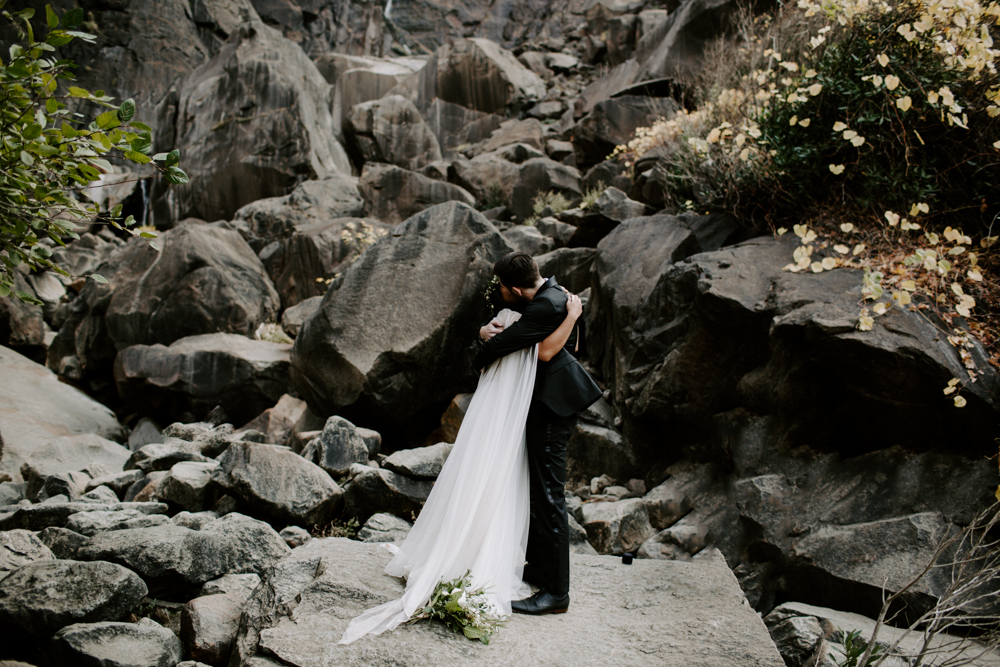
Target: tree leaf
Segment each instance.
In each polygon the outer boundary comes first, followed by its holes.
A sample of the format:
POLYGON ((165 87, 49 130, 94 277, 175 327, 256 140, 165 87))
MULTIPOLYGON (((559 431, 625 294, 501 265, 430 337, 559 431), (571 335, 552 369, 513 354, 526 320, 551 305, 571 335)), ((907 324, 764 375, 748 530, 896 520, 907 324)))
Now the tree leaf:
POLYGON ((100 114, 97 118, 96 123, 98 128, 106 130, 115 128, 119 126, 120 122, 118 118, 117 111, 111 111, 100 114))
POLYGON ((59 23, 59 19, 55 12, 50 5, 46 5, 46 18, 49 29, 57 27, 59 23))
POLYGON ((138 164, 146 164, 152 162, 151 158, 143 153, 132 150, 128 150, 123 153, 124 157, 129 160, 138 164))
POLYGON ((23 302, 30 303, 38 306, 44 305, 43 302, 34 296, 26 292, 20 291, 14 291, 10 292, 15 296, 23 302))
POLYGON ((129 125, 134 128, 144 132, 152 132, 152 128, 140 122, 133 122, 129 125))
POLYGON ((189 178, 183 170, 176 166, 172 166, 167 168, 165 176, 170 183, 181 185, 189 183, 189 178))
POLYGON ((23 164, 27 166, 31 166, 34 162, 34 158, 25 150, 20 150, 20 159, 23 164))
POLYGON ((166 156, 166 161, 165 166, 169 168, 174 166, 179 163, 180 157, 179 149, 172 149, 166 156))
POLYGON ((136 108, 134 100, 130 98, 124 101, 119 107, 117 113, 118 118, 121 123, 127 123, 131 120, 135 113, 136 108))
POLYGON ((97 282, 103 284, 108 284, 108 280, 100 275, 95 273, 88 276, 97 282))
POLYGON ((73 86, 71 86, 67 89, 71 97, 77 97, 86 99, 91 96, 90 92, 85 89, 73 86))

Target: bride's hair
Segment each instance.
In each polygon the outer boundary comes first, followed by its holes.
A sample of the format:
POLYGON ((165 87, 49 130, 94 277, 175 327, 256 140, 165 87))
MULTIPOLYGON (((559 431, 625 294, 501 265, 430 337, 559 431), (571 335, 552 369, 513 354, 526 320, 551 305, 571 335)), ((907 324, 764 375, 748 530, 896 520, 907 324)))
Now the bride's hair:
POLYGON ((533 288, 540 277, 539 270, 534 260, 527 253, 518 251, 509 253, 496 262, 494 268, 494 273, 506 287, 533 288))

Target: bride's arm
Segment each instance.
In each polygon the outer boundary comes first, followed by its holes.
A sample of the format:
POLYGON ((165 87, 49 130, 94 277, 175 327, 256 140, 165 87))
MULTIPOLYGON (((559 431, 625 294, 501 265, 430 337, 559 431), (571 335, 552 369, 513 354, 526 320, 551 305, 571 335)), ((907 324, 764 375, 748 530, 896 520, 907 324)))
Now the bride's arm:
POLYGON ((577 295, 569 294, 567 302, 567 316, 557 329, 539 344, 538 359, 546 362, 550 360, 565 346, 582 311, 582 302, 577 295))

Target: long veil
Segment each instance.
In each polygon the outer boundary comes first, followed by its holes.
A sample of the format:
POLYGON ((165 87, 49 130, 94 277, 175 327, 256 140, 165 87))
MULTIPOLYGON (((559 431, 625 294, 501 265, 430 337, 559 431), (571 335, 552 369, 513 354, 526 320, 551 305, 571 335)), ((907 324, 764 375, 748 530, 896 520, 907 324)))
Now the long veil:
MULTIPOLYGON (((389 575, 406 578, 406 590, 401 598, 370 609, 352 620, 339 643, 348 644, 367 634, 377 634, 396 628, 428 601, 437 583, 453 579, 470 571, 473 587, 486 587, 491 601, 505 616, 511 613, 511 601, 528 596, 531 591, 521 580, 525 558, 529 512, 528 466, 525 445, 525 426, 535 378, 538 345, 502 357, 484 370, 451 452, 413 528, 384 571, 389 575)), ((506 328, 521 315, 506 308, 497 315, 506 328)))

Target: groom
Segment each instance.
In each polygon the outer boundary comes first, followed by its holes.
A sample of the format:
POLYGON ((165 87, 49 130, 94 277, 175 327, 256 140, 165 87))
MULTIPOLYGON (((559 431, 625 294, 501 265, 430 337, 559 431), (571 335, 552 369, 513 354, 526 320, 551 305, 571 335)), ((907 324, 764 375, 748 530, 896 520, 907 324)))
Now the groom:
MULTIPOLYGON (((569 604, 569 535, 564 489, 566 478, 566 444, 575 426, 578 414, 601 397, 601 390, 567 349, 574 349, 577 337, 575 331, 564 347, 548 362, 538 361, 533 393, 526 424, 526 441, 529 466, 531 516, 526 559, 535 575, 530 578, 540 585, 540 590, 527 599, 511 603, 513 610, 520 613, 541 614, 566 612, 569 604)), ((558 286, 554 278, 543 279, 534 260, 526 253, 513 251, 495 263, 494 274, 499 278, 501 299, 508 305, 523 312, 521 318, 505 330, 491 322, 480 329, 480 336, 484 341, 473 363, 477 370, 510 353, 541 342, 551 334, 566 318, 567 293, 558 286)))

